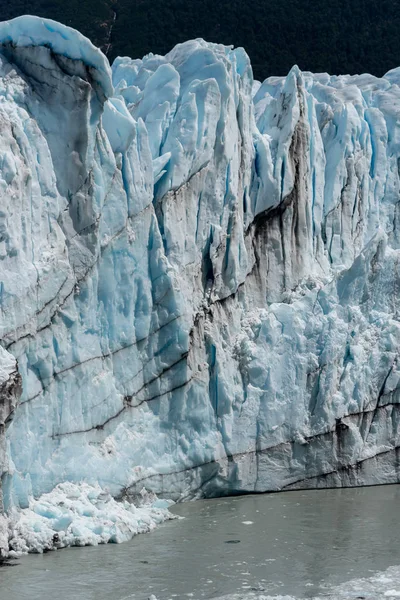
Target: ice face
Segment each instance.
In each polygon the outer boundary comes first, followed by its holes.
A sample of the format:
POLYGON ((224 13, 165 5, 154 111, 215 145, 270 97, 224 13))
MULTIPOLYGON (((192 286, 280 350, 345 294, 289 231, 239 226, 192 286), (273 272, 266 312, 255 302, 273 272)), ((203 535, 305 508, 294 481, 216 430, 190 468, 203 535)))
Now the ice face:
POLYGON ((358 485, 399 481, 397 453, 399 445, 399 237, 400 77, 396 69, 380 80, 371 76, 335 77, 302 73, 295 66, 287 76, 255 84, 246 52, 197 40, 178 45, 165 57, 150 54, 141 60, 118 58, 110 70, 106 58, 78 33, 52 22, 24 17, 0 26, 0 175, 1 212, 0 217, 0 327, 4 361, 15 357, 22 382, 22 395, 7 433, 7 459, 3 458, 3 493, 6 506, 28 509, 32 501, 64 481, 99 486, 114 496, 135 497, 142 487, 174 499, 304 487, 358 485))
MULTIPOLYGON (((76 65, 81 71, 80 76, 86 70, 86 78, 90 74, 92 85, 95 87, 100 86, 106 98, 113 95, 110 67, 106 58, 90 41, 75 30, 50 19, 42 19, 32 16, 25 16, 0 23, 0 38, 3 48, 9 46, 18 47, 20 51, 24 48, 29 48, 29 53, 24 56, 35 55, 35 49, 45 48, 51 52, 42 54, 58 63, 61 69, 72 75, 73 61, 76 61, 76 65)), ((50 70, 51 61, 45 61, 41 66, 50 70)))
MULTIPOLYGON (((15 358, 0 346, 0 473, 2 474, 7 471, 9 462, 5 433, 5 431, 12 419, 21 391, 21 378, 18 372, 15 358)), ((3 499, 1 481, 0 484, 0 557, 8 552, 8 522, 4 515, 3 499)))

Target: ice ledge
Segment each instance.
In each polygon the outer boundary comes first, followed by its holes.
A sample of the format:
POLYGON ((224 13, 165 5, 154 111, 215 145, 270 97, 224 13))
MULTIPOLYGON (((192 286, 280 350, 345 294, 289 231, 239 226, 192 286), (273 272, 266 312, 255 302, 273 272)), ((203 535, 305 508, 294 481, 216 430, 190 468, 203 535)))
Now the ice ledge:
POLYGON ((49 48, 56 54, 72 60, 79 60, 92 69, 92 77, 102 88, 107 99, 112 96, 114 92, 111 77, 111 69, 108 61, 101 51, 92 44, 90 40, 77 31, 69 27, 52 20, 28 15, 0 23, 0 45, 11 44, 18 47, 40 46, 49 48))

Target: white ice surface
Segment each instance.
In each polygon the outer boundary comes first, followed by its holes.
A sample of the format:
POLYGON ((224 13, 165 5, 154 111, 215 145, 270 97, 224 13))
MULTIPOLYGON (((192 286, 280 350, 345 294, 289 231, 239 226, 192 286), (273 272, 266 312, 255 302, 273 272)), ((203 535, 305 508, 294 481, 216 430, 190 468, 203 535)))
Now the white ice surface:
POLYGON ((9 380, 10 374, 16 370, 16 362, 15 358, 2 347, 0 345, 0 386, 9 380))

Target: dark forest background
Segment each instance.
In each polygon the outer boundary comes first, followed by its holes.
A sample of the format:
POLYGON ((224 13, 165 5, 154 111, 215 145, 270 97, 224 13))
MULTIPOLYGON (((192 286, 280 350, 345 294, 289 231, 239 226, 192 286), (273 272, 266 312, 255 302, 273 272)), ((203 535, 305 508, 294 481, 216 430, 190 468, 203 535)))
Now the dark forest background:
POLYGON ((166 54, 176 43, 198 37, 225 44, 244 47, 251 59, 255 76, 259 80, 271 75, 285 75, 295 62, 303 70, 326 71, 332 74, 362 73, 367 72, 380 76, 393 67, 400 65, 400 0, 95 0, 0 0, 0 21, 24 14, 33 14, 54 19, 80 30, 105 52, 111 60, 118 54, 138 58, 149 52, 166 54))

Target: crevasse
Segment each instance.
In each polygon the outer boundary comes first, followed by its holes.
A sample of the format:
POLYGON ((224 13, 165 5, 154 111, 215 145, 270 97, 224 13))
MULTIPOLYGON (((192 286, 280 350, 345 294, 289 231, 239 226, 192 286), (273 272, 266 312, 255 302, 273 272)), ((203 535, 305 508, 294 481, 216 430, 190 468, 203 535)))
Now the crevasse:
POLYGON ((399 482, 400 412, 399 322, 400 262, 400 69, 395 69, 380 79, 369 75, 336 77, 293 70, 286 76, 255 83, 245 51, 197 40, 177 45, 166 57, 150 54, 141 60, 118 58, 112 65, 85 37, 67 27, 32 16, 0 24, 0 409, 0 462, 5 509, 27 509, 31 502, 64 482, 93 486, 118 498, 135 499, 143 487, 172 500, 237 493, 299 488, 399 482))

